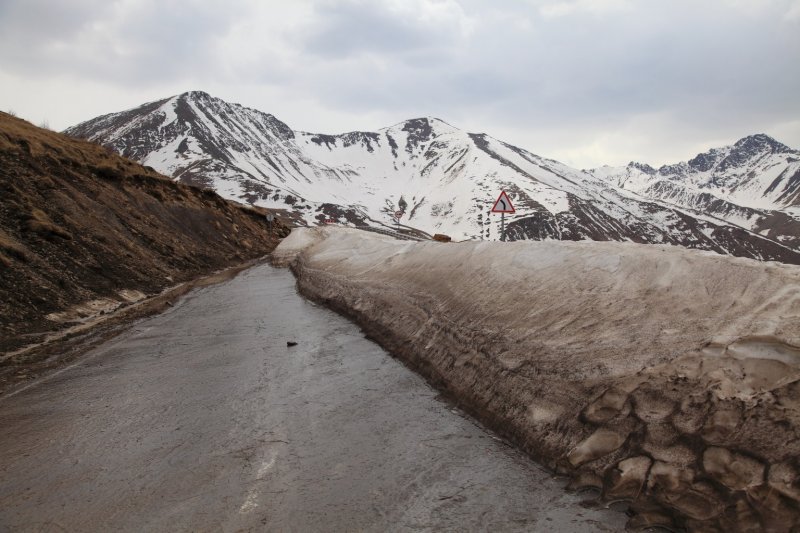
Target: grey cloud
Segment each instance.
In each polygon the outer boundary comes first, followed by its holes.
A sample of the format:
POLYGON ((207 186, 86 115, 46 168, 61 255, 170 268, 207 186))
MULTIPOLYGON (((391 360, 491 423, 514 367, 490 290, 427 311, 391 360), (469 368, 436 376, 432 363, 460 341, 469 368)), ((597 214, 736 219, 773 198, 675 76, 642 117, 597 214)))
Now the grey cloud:
POLYGON ((107 17, 113 6, 113 2, 103 2, 95 0, 77 0, 70 2, 55 2, 48 0, 4 0, 0 5, 0 41, 6 47, 17 45, 21 47, 39 49, 52 43, 66 42, 80 32, 94 21, 107 17))
POLYGON ((386 55, 393 59, 405 55, 408 59, 425 63, 434 60, 446 60, 453 46, 457 44, 459 38, 457 22, 452 20, 443 24, 434 24, 413 18, 413 11, 393 9, 390 4, 366 0, 345 0, 336 2, 329 1, 318 3, 314 19, 308 28, 302 44, 306 52, 327 58, 349 58, 363 54, 386 55))
MULTIPOLYGON (((800 118, 800 18, 789 18, 790 0, 750 3, 730 0, 608 3, 615 9, 581 9, 591 4, 583 1, 560 16, 543 16, 545 6, 557 3, 537 0, 459 0, 411 0, 400 2, 369 0, 304 0, 296 25, 272 36, 280 43, 273 48, 254 41, 240 43, 247 61, 230 61, 238 50, 224 46, 236 25, 256 15, 269 17, 286 4, 248 1, 139 2, 121 21, 118 14, 124 4, 95 0, 72 1, 69 10, 42 0, 5 0, 0 6, 0 69, 35 78, 61 75, 136 87, 186 83, 187 89, 228 84, 230 96, 240 84, 259 84, 298 100, 314 102, 314 110, 354 118, 341 129, 364 127, 357 118, 368 114, 404 118, 430 113, 455 123, 482 116, 481 129, 575 131, 580 142, 625 129, 645 117, 662 116, 660 124, 671 129, 658 134, 659 142, 670 135, 682 139, 747 134, 800 118), (429 17, 415 7, 442 8, 429 17)), ((280 115, 279 101, 263 101, 261 109, 280 115)))
POLYGON ((231 2, 226 6, 204 2, 147 1, 134 4, 89 0, 73 3, 31 2, 13 0, 5 5, 0 34, 0 54, 4 69, 33 76, 72 75, 119 83, 148 84, 194 74, 206 67, 214 68, 214 40, 226 32, 236 13, 231 2))
MULTIPOLYGON (((420 68, 388 53, 383 56, 389 67, 381 70, 358 60, 359 47, 339 47, 336 53, 351 60, 345 67, 338 63, 335 70, 320 69, 302 85, 325 85, 326 104, 359 113, 390 109, 413 116, 434 108, 434 113, 452 121, 475 114, 492 117, 506 128, 570 128, 599 135, 621 129, 639 116, 662 115, 676 138, 722 137, 725 130, 733 137, 761 130, 800 113, 800 73, 794 66, 800 63, 800 30, 783 19, 780 7, 754 15, 729 9, 722 2, 702 3, 680 1, 668 3, 637 3, 626 12, 582 13, 545 21, 533 10, 516 7, 517 18, 532 17, 531 28, 514 26, 514 16, 484 17, 475 32, 454 51, 450 41, 430 39, 418 44, 439 49, 439 62, 420 68)), ((361 21, 348 28, 346 17, 337 21, 337 34, 357 33, 361 21)), ((402 39, 391 39, 391 44, 404 43, 402 39)), ((641 131, 643 137, 654 132, 641 131)))

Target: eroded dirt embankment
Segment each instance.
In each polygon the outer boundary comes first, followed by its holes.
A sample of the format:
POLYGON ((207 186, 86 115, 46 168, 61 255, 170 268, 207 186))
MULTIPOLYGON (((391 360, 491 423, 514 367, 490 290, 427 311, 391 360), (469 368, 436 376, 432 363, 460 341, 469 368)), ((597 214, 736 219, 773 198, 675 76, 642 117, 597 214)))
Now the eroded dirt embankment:
POLYGON ((0 391, 10 382, 27 379, 27 368, 31 361, 27 348, 145 300, 179 284, 262 257, 272 250, 289 229, 279 222, 267 223, 263 212, 226 201, 212 191, 182 185, 100 146, 39 128, 5 113, 0 113, 0 391))
POLYGON ((575 485, 600 487, 606 500, 629 500, 634 513, 629 526, 662 525, 700 531, 785 531, 798 526, 800 493, 800 349, 800 268, 673 248, 614 243, 521 242, 517 243, 402 243, 352 230, 327 228, 296 231, 274 252, 275 263, 290 263, 302 293, 355 319, 368 334, 450 394, 490 426, 513 439, 532 456, 557 471, 572 475, 575 485))

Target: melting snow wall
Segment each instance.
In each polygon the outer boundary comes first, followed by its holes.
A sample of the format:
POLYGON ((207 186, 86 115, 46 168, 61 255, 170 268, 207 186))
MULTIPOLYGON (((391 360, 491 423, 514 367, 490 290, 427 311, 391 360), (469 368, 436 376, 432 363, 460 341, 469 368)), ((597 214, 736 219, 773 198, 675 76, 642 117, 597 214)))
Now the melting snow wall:
POLYGON ((598 486, 606 499, 630 501, 635 513, 630 526, 660 525, 732 531, 753 527, 780 531, 798 523, 800 494, 800 268, 663 246, 592 242, 518 242, 408 243, 344 228, 297 229, 275 250, 274 262, 291 265, 302 293, 356 320, 370 336, 452 396, 485 423, 510 438, 549 468, 572 476, 574 486, 598 486))

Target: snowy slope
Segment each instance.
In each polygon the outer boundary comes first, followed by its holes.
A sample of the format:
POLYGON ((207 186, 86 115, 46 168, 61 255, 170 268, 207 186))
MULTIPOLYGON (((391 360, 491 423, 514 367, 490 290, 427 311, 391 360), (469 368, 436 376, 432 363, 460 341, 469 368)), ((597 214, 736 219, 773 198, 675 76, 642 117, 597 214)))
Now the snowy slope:
POLYGON ((634 162, 625 167, 601 167, 587 172, 619 187, 644 197, 660 201, 731 223, 751 231, 759 233, 795 248, 800 247, 800 151, 793 150, 763 133, 743 138, 731 146, 713 149, 686 162, 663 166, 657 170, 648 165, 634 162))
POLYGON ((430 233, 446 233, 457 239, 499 239, 499 216, 488 213, 500 190, 507 190, 518 212, 506 217, 508 239, 610 240, 676 244, 751 257, 795 262, 797 252, 776 241, 712 217, 700 218, 678 208, 642 198, 638 192, 619 186, 606 176, 580 171, 544 158, 485 135, 464 132, 439 119, 430 117, 408 120, 377 131, 328 135, 294 131, 272 115, 214 98, 203 92, 189 92, 130 110, 93 119, 66 130, 71 135, 92 139, 179 180, 212 188, 226 197, 275 209, 285 209, 303 223, 311 225, 332 219, 355 225, 393 225, 391 214, 406 205, 403 223, 430 233))

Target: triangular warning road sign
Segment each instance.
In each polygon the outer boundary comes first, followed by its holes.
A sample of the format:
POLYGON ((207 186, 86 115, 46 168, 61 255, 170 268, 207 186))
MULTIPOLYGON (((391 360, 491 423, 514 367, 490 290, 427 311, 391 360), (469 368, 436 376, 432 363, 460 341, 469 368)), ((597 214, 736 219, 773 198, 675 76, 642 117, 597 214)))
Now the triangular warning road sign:
POLYGON ((494 204, 491 210, 492 213, 515 213, 515 210, 506 192, 502 191, 500 195, 494 204))

